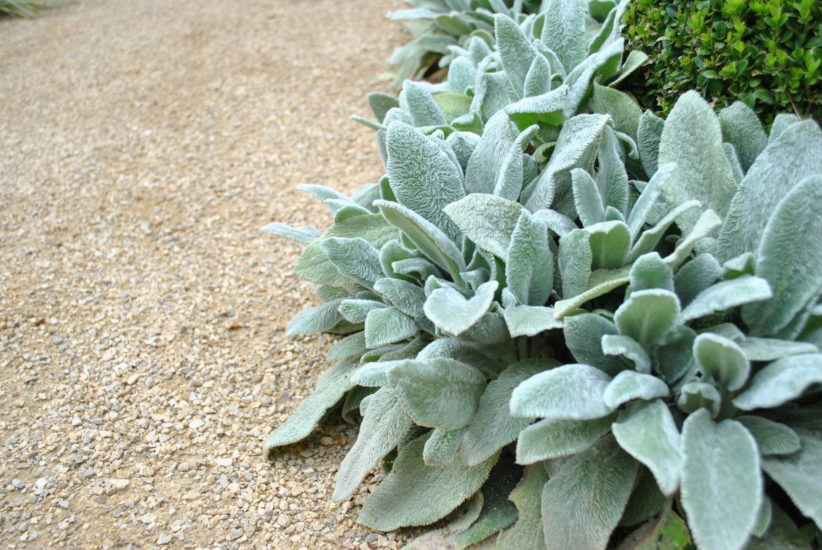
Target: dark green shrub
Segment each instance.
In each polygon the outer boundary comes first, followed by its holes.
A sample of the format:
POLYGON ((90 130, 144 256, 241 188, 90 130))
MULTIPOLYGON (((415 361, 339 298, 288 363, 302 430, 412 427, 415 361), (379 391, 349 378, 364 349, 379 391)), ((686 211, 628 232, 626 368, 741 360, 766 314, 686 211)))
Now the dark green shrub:
POLYGON ((817 0, 649 0, 633 0, 626 11, 624 32, 629 41, 628 49, 642 49, 651 56, 651 63, 626 84, 642 105, 651 106, 666 115, 682 92, 696 87, 719 107, 740 99, 762 116, 769 125, 777 112, 792 110, 801 115, 818 116, 822 102, 819 86, 822 6, 817 0))

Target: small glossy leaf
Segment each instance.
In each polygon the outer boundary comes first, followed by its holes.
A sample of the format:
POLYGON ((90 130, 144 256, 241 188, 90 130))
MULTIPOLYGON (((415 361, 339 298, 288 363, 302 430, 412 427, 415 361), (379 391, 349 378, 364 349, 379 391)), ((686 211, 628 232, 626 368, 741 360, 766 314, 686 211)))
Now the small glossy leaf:
POLYGON ((477 323, 490 308, 498 285, 497 281, 489 281, 478 288, 474 296, 467 300, 456 290, 452 288, 441 288, 433 291, 424 304, 424 310, 427 317, 439 328, 455 336, 462 334, 477 323))
POLYGON ((485 384, 485 377, 475 368, 455 360, 438 358, 424 361, 404 361, 387 372, 389 385, 401 399, 406 409, 417 424, 428 427, 451 429, 462 427, 471 421, 477 409, 485 384))
POLYGON ((568 364, 540 373, 521 383, 512 394, 510 409, 513 416, 550 418, 560 420, 584 420, 598 418, 608 415, 612 410, 603 402, 603 394, 611 379, 607 374, 592 366, 581 364, 568 364))
POLYGON ((390 531, 404 526, 427 525, 440 519, 452 511, 482 486, 496 461, 496 456, 476 467, 467 467, 457 463, 442 467, 432 467, 425 465, 422 455, 427 435, 410 442, 401 448, 390 472, 383 481, 371 494, 363 506, 358 522, 370 528, 382 531, 390 531))
POLYGON ((733 400, 734 405, 743 410, 751 410, 759 408, 770 408, 778 406, 798 397, 809 387, 814 384, 822 383, 822 354, 818 353, 789 356, 770 363, 755 374, 744 391, 733 400))
POLYGON ((765 458, 762 462, 762 469, 785 490, 802 513, 813 520, 818 528, 822 529, 822 501, 819 497, 822 492, 822 476, 820 476, 820 463, 822 463, 822 439, 808 434, 802 434, 801 439, 801 450, 792 456, 784 458, 765 458))
POLYGON ((384 345, 408 339, 417 334, 419 329, 415 321, 394 307, 370 310, 365 320, 365 333, 366 345, 370 350, 384 345))
POLYGON ((693 348, 696 361, 703 372, 724 387, 732 391, 740 389, 746 382, 750 373, 750 364, 742 350, 733 340, 711 333, 702 333, 695 339, 693 348))
POLYGON ((729 419, 716 425, 706 410, 702 409, 690 415, 684 423, 682 437, 684 460, 682 474, 681 500, 688 517, 690 528, 699 547, 706 550, 737 550, 743 547, 754 528, 763 494, 763 487, 758 450, 754 439, 740 423, 729 419))
POLYGON ((631 400, 640 399, 648 401, 658 398, 667 397, 671 394, 666 383, 652 375, 628 370, 619 373, 608 385, 603 395, 603 400, 608 407, 615 409, 631 400))
POLYGON ((340 466, 333 495, 335 501, 345 500, 351 496, 367 474, 378 465, 380 460, 401 442, 413 425, 411 418, 403 409, 395 393, 389 387, 384 387, 368 397, 357 439, 340 466))
POLYGON ((621 334, 631 337, 645 347, 658 342, 679 322, 679 303, 676 295, 669 291, 661 290, 644 290, 633 293, 615 312, 614 320, 621 334))
POLYGON ((518 436, 516 454, 518 464, 527 465, 545 460, 573 455, 583 451, 591 446, 604 434, 608 432, 615 417, 610 415, 598 419, 577 421, 573 420, 564 420, 544 419, 525 428, 518 436))
POLYGON ((318 384, 314 391, 287 420, 269 435, 264 446, 264 454, 268 457, 274 448, 291 444, 303 439, 311 433, 327 411, 337 403, 354 385, 349 378, 357 366, 356 362, 348 361, 339 363, 323 374, 318 380, 318 384))
POLYGON ((594 446, 564 462, 557 473, 545 484, 542 495, 542 513, 546 546, 560 550, 605 550, 613 529, 617 526, 630 496, 637 473, 638 463, 622 450, 612 437, 603 437, 594 446))
POLYGON ((490 252, 503 259, 507 258, 507 250, 510 244, 511 236, 524 209, 521 205, 515 202, 495 195, 474 193, 446 206, 444 211, 464 234, 481 248, 490 252))
POLYGON ((762 456, 775 455, 791 455, 800 449, 801 445, 799 437, 795 431, 785 425, 759 416, 746 415, 735 418, 755 437, 762 456))

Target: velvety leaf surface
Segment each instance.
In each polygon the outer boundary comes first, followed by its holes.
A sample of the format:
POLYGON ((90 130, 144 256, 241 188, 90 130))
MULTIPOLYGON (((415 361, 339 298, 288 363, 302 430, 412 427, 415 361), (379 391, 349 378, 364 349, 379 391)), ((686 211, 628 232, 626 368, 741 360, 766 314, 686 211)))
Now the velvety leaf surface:
POLYGON ((569 72, 586 57, 587 44, 585 32, 585 8, 582 2, 568 2, 560 0, 548 0, 545 10, 545 21, 541 36, 542 41, 552 50, 556 52, 566 72, 569 72))
POLYGON ((492 303, 496 289, 498 285, 497 281, 490 281, 480 286, 472 297, 466 300, 464 296, 455 289, 446 287, 434 290, 424 304, 424 310, 427 317, 438 327, 454 336, 458 336, 472 327, 485 315, 492 303))
POLYGON ((416 335, 419 329, 415 321, 403 313, 398 308, 391 307, 369 311, 365 320, 365 331, 366 346, 371 349, 408 339, 416 335))
POLYGON ((608 385, 603 395, 603 399, 606 405, 615 410, 623 404, 636 399, 648 401, 670 396, 670 391, 666 383, 655 376, 648 374, 643 374, 630 370, 626 370, 619 373, 608 385))
POLYGON ((694 357, 702 372, 718 382, 721 386, 733 391, 740 389, 746 382, 750 373, 750 363, 741 348, 731 339, 711 333, 702 333, 694 340, 694 357))
POLYGON ((755 112, 741 101, 736 101, 730 106, 719 111, 719 119, 724 141, 731 143, 736 151, 743 169, 747 172, 754 161, 767 145, 768 138, 755 112))
POLYGON ((542 526, 541 509, 541 498, 543 486, 548 479, 548 475, 541 464, 525 467, 525 473, 519 484, 510 495, 510 500, 516 505, 518 516, 516 523, 510 528, 501 533, 496 541, 498 549, 547 550, 542 526))
POLYGON ((551 459, 574 455, 590 447, 604 434, 608 432, 614 419, 613 415, 591 420, 564 420, 544 419, 527 427, 518 435, 516 453, 517 463, 525 465, 551 459))
POLYGON ((552 291, 554 275, 554 262, 548 239, 546 225, 523 212, 520 216, 512 233, 506 256, 507 260, 505 271, 507 287, 523 305, 541 306, 546 303, 552 291))
POLYGON ((580 315, 570 316, 564 320, 563 333, 566 345, 573 355, 575 359, 581 363, 592 365, 611 375, 616 375, 623 367, 622 363, 615 357, 611 357, 603 353, 600 342, 603 336, 618 333, 616 325, 610 320, 595 314, 586 313, 580 315))
POLYGON ((307 226, 299 227, 292 227, 282 223, 275 222, 265 226, 260 230, 267 233, 287 238, 305 244, 309 244, 321 236, 321 235, 315 228, 307 226))
POLYGON ((536 417, 571 420, 584 420, 598 418, 608 414, 612 411, 603 401, 603 394, 611 379, 607 374, 592 366, 581 364, 570 364, 554 368, 531 377, 520 384, 513 392, 510 405, 511 414, 518 417, 536 417))
POLYGON ((822 500, 820 496, 822 492, 822 477, 820 473, 820 464, 822 464, 822 439, 808 434, 800 435, 802 449, 797 453, 787 458, 766 458, 762 460, 762 469, 785 490, 802 513, 813 520, 818 528, 822 529, 822 500))
POLYGON ((755 438, 762 456, 775 455, 789 455, 799 450, 801 446, 799 437, 795 431, 783 424, 759 416, 745 415, 736 418, 755 438))
POLYGON ((812 384, 822 383, 822 354, 818 353, 789 356, 770 363, 755 374, 743 392, 738 395, 733 401, 734 405, 743 410, 749 410, 775 407, 798 397, 812 384))
POLYGON ((663 290, 644 290, 633 293, 615 312, 614 320, 621 334, 631 337, 645 347, 660 341, 677 323, 679 319, 679 303, 676 295, 671 292, 663 290))
POLYGON ((519 306, 511 306, 505 309, 504 316, 509 332, 512 337, 525 336, 534 336, 542 332, 563 327, 563 322, 558 320, 554 316, 554 312, 553 308, 538 306, 517 305, 519 306))
POLYGON ((682 312, 682 321, 685 322, 717 312, 724 311, 748 303, 766 300, 772 297, 772 292, 767 281, 759 277, 749 276, 745 276, 721 282, 711 286, 700 292, 682 312))
POLYGON ((507 259, 507 250, 510 244, 511 236, 523 211, 523 207, 516 202, 490 194, 473 193, 461 199, 446 206, 444 210, 464 234, 481 248, 490 252, 503 259, 507 259))

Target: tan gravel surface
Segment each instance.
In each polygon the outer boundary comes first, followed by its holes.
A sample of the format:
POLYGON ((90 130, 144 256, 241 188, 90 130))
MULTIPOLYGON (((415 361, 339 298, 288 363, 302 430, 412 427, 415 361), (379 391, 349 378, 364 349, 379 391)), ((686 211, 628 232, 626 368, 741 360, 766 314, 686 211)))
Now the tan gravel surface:
POLYGON ((355 432, 337 422, 327 424, 319 435, 268 464, 260 457, 264 437, 305 399, 322 369, 330 337, 292 339, 283 335, 286 321, 315 298, 292 272, 301 246, 258 232, 269 221, 326 226, 325 209, 294 188, 301 183, 325 184, 347 192, 382 175, 371 131, 347 120, 350 114, 368 115, 365 93, 387 87, 378 77, 391 50, 405 38, 402 29, 384 18, 386 11, 403 6, 399 0, 80 0, 31 20, 0 18, 0 548, 373 548, 398 546, 398 536, 371 533, 353 523, 364 492, 343 505, 330 502, 335 472, 355 432))

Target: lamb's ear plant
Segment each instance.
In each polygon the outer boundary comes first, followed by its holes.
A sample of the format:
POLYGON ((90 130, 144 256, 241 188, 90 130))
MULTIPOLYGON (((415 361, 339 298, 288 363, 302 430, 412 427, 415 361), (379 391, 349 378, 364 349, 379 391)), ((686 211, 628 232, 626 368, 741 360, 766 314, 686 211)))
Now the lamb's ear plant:
MULTIPOLYGON (((666 121, 641 111, 631 98, 589 75, 579 100, 567 103, 570 76, 617 65, 588 61, 597 56, 565 32, 556 67, 574 67, 559 79, 528 78, 554 59, 527 39, 535 26, 576 29, 577 11, 556 9, 517 25, 500 16, 495 21, 499 47, 480 58, 500 63, 504 90, 497 108, 473 130, 457 129, 435 100, 438 91, 408 84, 399 100, 373 95, 387 174, 380 182, 364 186, 350 197, 317 185, 304 188, 328 205, 335 222, 325 233, 273 223, 266 230, 307 244, 296 273, 315 286, 322 304, 299 313, 288 325, 288 334, 327 332, 344 335, 327 353, 334 366, 318 379, 316 391, 266 441, 266 454, 307 437, 326 413, 339 404, 344 418, 361 422, 358 437, 338 471, 334 499, 347 500, 370 473, 381 466, 387 475, 361 507, 359 522, 382 532, 450 519, 434 536, 454 547, 582 549, 649 548, 661 537, 707 549, 810 547, 822 523, 822 239, 822 132, 815 122, 786 115, 776 118, 769 135, 741 102, 717 113, 695 92, 683 94, 666 121), (529 81, 561 85, 536 95, 525 94, 529 81), (553 90, 565 87, 561 102, 547 101, 553 90)), ((446 87, 463 79, 453 66, 446 87)))

